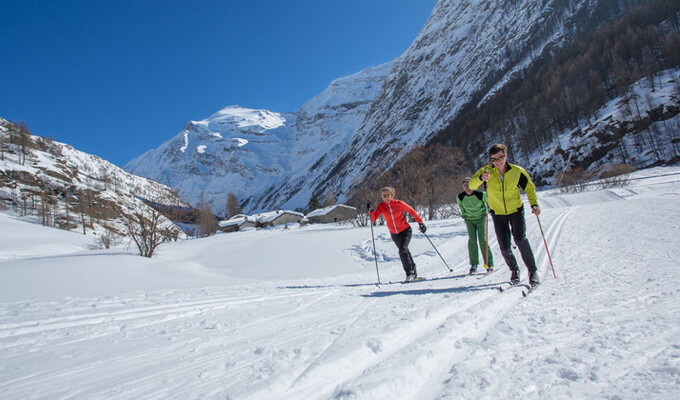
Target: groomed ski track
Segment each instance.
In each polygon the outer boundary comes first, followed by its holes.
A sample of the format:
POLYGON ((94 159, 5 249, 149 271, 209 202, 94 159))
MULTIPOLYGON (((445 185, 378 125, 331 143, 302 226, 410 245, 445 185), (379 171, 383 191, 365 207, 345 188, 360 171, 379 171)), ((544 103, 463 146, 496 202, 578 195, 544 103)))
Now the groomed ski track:
MULTIPOLYGON (((598 350, 587 348, 605 343, 598 329, 606 326, 612 342, 609 348, 633 367, 653 363, 656 356, 679 350, 662 344, 646 346, 614 325, 629 318, 602 317, 603 322, 581 323, 572 329, 559 328, 583 315, 580 308, 594 300, 630 308, 635 301, 646 302, 648 313, 667 313, 668 327, 640 332, 663 340, 680 334, 677 323, 680 308, 653 296, 622 296, 643 281, 632 271, 614 271, 604 265, 617 254, 601 240, 625 240, 623 231, 599 233, 597 218, 613 218, 620 212, 630 220, 637 207, 616 208, 627 201, 599 191, 589 196, 599 198, 587 207, 578 204, 587 194, 546 197, 541 220, 558 277, 554 279, 535 215, 526 213, 528 235, 536 258, 543 285, 528 297, 522 298, 521 287, 500 292, 496 288, 510 277, 492 233, 491 247, 498 272, 483 279, 465 275, 468 267, 466 247, 446 236, 452 228, 448 222, 429 222, 435 244, 455 272, 449 273, 431 247, 415 254, 419 273, 429 279, 408 285, 388 284, 377 287, 371 270, 351 281, 315 279, 301 283, 289 282, 131 294, 104 298, 0 304, 0 398, 66 399, 71 398, 104 399, 438 399, 471 398, 567 398, 574 394, 604 395, 606 388, 623 379, 619 393, 627 394, 641 377, 630 375, 624 364, 609 370, 586 371, 584 357, 596 359, 598 350), (590 288, 612 288, 613 292, 588 294, 584 279, 591 279, 590 288), (594 244, 577 257, 574 250, 584 248, 586 236, 594 244), (564 346, 575 346, 580 349, 573 357, 566 356, 564 346), (568 304, 582 292, 584 304, 568 304), (570 312, 559 311, 560 322, 551 317, 560 306, 570 312)), ((398 279, 400 267, 395 260, 381 264, 381 273, 398 279)), ((672 205, 678 197, 660 198, 658 208, 672 205)), ((603 306, 595 305, 585 318, 606 312, 603 306)), ((528 278, 518 250, 523 283, 528 278)), ((664 394, 673 393, 673 386, 660 388, 664 394)), ((635 222, 627 222, 629 229, 636 229, 635 222)), ((426 240, 415 233, 413 241, 426 240)))

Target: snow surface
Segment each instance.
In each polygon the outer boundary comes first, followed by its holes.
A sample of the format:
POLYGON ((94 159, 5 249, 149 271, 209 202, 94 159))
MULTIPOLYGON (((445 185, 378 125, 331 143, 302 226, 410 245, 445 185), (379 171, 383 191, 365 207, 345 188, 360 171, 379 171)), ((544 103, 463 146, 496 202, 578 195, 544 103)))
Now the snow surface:
MULTIPOLYGON (((428 241, 416 232, 410 245, 420 273, 430 279, 408 285, 387 283, 377 288, 370 227, 354 228, 347 225, 324 225, 248 231, 162 245, 154 260, 135 256, 132 249, 93 250, 88 236, 46 228, 0 214, 0 399, 398 399, 680 399, 680 239, 676 233, 680 212, 680 168, 657 168, 636 173, 628 187, 571 194, 540 192, 541 220, 558 278, 553 277, 535 216, 527 215, 528 232, 544 283, 524 299, 519 288, 497 290, 509 277, 492 234, 491 247, 501 271, 483 279, 467 275, 466 228, 460 219, 427 222, 429 237, 454 271, 450 274, 428 241)), ((404 278, 396 250, 385 226, 374 227, 382 283, 404 278)))

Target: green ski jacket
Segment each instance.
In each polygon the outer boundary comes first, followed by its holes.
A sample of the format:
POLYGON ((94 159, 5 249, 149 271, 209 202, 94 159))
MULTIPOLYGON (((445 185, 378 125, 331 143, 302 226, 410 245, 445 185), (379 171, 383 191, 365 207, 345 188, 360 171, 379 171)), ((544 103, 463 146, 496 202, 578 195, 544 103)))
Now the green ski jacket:
POLYGON ((483 220, 486 215, 486 201, 487 203, 486 193, 474 191, 468 196, 466 192, 462 192, 457 196, 456 200, 461 212, 463 219, 470 221, 476 221, 483 220))

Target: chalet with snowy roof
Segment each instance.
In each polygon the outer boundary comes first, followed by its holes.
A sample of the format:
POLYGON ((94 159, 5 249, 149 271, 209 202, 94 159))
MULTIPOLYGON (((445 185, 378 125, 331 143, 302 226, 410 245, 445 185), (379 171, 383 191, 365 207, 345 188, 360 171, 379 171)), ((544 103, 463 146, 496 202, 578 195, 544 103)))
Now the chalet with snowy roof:
POLYGON ((305 217, 304 214, 298 212, 286 210, 278 210, 254 215, 250 217, 255 220, 255 227, 267 227, 283 225, 294 223, 302 223, 305 217))
POLYGON ((307 219, 312 223, 329 223, 340 222, 354 219, 358 216, 357 208, 342 204, 338 204, 336 205, 319 209, 313 211, 307 215, 307 219))
POLYGON ((227 220, 219 221, 219 230, 223 232, 235 232, 250 228, 255 228, 255 222, 247 216, 242 214, 233 217, 227 220))

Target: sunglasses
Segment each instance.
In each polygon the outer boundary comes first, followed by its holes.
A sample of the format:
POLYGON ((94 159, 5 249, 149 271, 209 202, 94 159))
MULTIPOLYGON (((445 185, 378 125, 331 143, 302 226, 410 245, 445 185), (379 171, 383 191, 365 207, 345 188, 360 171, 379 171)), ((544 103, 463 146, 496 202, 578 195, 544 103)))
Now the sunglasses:
POLYGON ((387 198, 393 196, 389 193, 383 193, 382 196, 383 198, 387 198))
POLYGON ((491 157, 491 161, 493 162, 497 162, 502 160, 505 159, 506 155, 501 155, 503 156, 495 157, 491 157))

